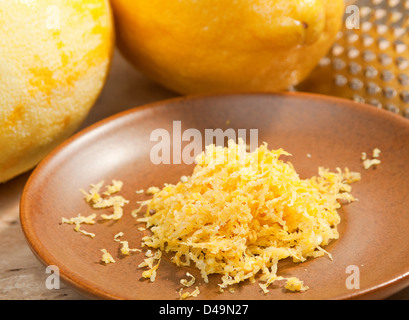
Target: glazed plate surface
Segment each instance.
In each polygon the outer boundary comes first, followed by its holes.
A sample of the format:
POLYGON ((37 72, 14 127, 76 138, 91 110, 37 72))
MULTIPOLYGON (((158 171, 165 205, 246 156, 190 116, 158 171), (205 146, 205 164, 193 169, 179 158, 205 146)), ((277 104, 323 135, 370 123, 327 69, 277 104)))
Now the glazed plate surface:
POLYGON ((89 297, 111 299, 179 299, 180 280, 189 272, 195 276, 201 292, 197 299, 257 299, 382 299, 409 285, 409 208, 409 121, 386 111, 340 99, 301 93, 282 94, 242 94, 186 97, 164 101, 126 111, 96 124, 77 134, 56 149, 35 169, 26 186, 21 200, 20 215, 22 226, 29 245, 35 254, 44 264, 57 266, 64 281, 89 297), (320 166, 334 170, 339 167, 361 172, 362 180, 352 185, 352 194, 360 201, 343 206, 339 212, 342 220, 339 226, 340 238, 324 248, 334 257, 332 262, 327 256, 296 264, 286 260, 279 262, 278 275, 299 277, 310 289, 306 292, 291 293, 278 283, 271 286, 269 294, 264 294, 257 283, 245 282, 238 286, 235 293, 219 292, 220 275, 211 276, 208 284, 204 283, 195 267, 178 267, 170 261, 170 255, 165 255, 159 267, 156 282, 151 282, 141 277, 143 269, 138 268, 144 257, 143 252, 124 257, 120 255, 118 242, 113 241, 114 235, 122 231, 131 248, 140 248, 141 240, 150 231, 138 231, 144 225, 136 221, 129 213, 140 206, 136 203, 151 197, 134 192, 152 186, 162 187, 164 183, 177 183, 182 175, 191 175, 194 164, 186 164, 176 153, 192 141, 185 141, 176 149, 181 140, 179 134, 195 128, 202 134, 203 141, 195 141, 203 146, 206 129, 233 129, 237 136, 241 128, 249 140, 251 130, 257 130, 259 144, 267 142, 270 149, 282 148, 292 154, 290 161, 303 179, 317 174, 320 166), (124 207, 124 217, 117 221, 104 221, 98 217, 95 225, 83 225, 82 229, 97 234, 94 239, 73 231, 73 226, 60 223, 62 217, 69 218, 80 214, 87 216, 96 211, 84 201, 79 189, 88 190, 89 186, 102 180, 109 184, 113 178, 125 183, 120 194, 131 202, 124 207), (158 128, 170 133, 171 163, 154 164, 151 151, 159 143, 152 134, 158 128), (371 155, 374 148, 380 148, 382 164, 365 171, 360 158, 363 151, 371 155), (100 264, 102 247, 112 254, 117 263, 106 265, 100 264), (350 286, 351 271, 359 272, 359 288, 350 286))

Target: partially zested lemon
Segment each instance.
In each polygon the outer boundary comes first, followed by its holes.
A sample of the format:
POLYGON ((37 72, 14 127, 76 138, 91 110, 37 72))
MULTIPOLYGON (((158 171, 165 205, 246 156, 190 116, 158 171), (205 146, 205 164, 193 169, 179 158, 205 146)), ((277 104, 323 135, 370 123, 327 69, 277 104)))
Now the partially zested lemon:
POLYGON ((81 123, 96 100, 105 82, 111 59, 114 40, 113 21, 109 2, 105 0, 83 0, 79 1, 57 0, 22 0, 20 1, 0 1, 0 159, 0 182, 4 182, 32 168, 53 148, 69 136, 81 123))

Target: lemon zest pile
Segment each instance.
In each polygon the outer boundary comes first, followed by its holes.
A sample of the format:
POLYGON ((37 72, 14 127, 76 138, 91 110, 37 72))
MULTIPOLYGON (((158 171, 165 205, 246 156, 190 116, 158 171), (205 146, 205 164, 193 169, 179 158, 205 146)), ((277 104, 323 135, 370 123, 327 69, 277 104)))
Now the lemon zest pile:
MULTIPOLYGON (((160 191, 155 192, 151 200, 143 203, 148 205, 144 218, 137 219, 145 223, 153 234, 142 239, 143 245, 173 254, 171 261, 179 266, 190 266, 193 262, 207 284, 209 274, 221 274, 220 290, 246 280, 254 282, 257 274, 264 292, 268 292, 267 286, 284 277, 277 276, 277 266, 279 260, 290 258, 295 262, 303 262, 309 257, 314 258, 329 254, 322 248, 332 240, 339 238, 337 227, 341 220, 337 211, 343 202, 351 202, 357 200, 350 194, 351 188, 350 183, 360 180, 360 174, 337 168, 336 172, 331 172, 327 169, 319 168, 318 175, 307 179, 301 179, 291 163, 280 160, 280 156, 291 156, 284 149, 268 150, 266 143, 253 152, 248 153, 242 140, 237 144, 230 140, 227 148, 211 145, 196 159, 197 164, 191 176, 175 185, 167 184, 160 191)), ((297 278, 287 278, 287 287, 293 290, 303 291, 307 288, 297 278)), ((144 276, 151 278, 154 270, 153 262, 149 260, 150 271, 144 276)))

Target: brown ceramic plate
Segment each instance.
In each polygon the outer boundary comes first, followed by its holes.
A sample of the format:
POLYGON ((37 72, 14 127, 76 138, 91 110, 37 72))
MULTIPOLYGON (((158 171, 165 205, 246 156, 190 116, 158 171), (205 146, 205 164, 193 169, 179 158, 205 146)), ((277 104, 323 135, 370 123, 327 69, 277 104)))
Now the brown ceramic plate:
POLYGON ((45 265, 57 265, 63 280, 91 297, 114 299, 177 299, 181 280, 188 270, 201 283, 199 299, 348 299, 353 298, 378 299, 386 297, 409 285, 408 197, 409 183, 409 121, 392 113, 344 100, 307 94, 290 93, 286 94, 245 94, 190 97, 160 102, 133 109, 109 118, 79 133, 59 147, 38 166, 27 183, 21 202, 21 220, 25 235, 32 250, 45 265), (274 285, 266 296, 257 284, 244 283, 237 288, 235 294, 218 292, 219 275, 211 277, 209 284, 204 285, 196 268, 177 268, 166 255, 161 263, 156 281, 152 283, 141 278, 142 270, 137 267, 145 255, 137 254, 123 258, 118 251, 118 242, 113 241, 113 236, 122 230, 131 247, 140 247, 140 241, 147 231, 138 231, 141 226, 129 213, 137 206, 136 201, 149 198, 134 192, 148 187, 178 182, 181 176, 190 174, 193 166, 183 164, 153 164, 149 154, 158 141, 151 141, 151 132, 159 127, 172 133, 175 120, 181 121, 181 130, 194 128, 203 133, 205 129, 258 129, 260 145, 265 140, 271 148, 283 148, 292 154, 291 161, 302 177, 316 176, 319 165, 330 168, 343 167, 362 172, 362 181, 353 185, 353 193, 360 201, 344 206, 341 210, 340 238, 325 247, 333 255, 333 262, 327 257, 312 259, 299 265, 286 260, 279 263, 279 275, 300 277, 310 289, 303 293, 292 293, 284 290, 281 284, 274 285), (124 182, 122 195, 131 201, 125 208, 124 217, 118 221, 99 221, 94 225, 81 227, 97 235, 92 239, 73 231, 73 226, 59 224, 62 217, 72 217, 78 214, 88 215, 94 212, 84 201, 79 190, 103 179, 106 183, 116 178, 124 182), (381 150, 381 166, 364 171, 360 158, 362 152, 371 153, 376 146, 381 150), (106 266, 100 263, 102 247, 112 253, 117 262, 106 266), (360 288, 348 286, 351 274, 360 288))

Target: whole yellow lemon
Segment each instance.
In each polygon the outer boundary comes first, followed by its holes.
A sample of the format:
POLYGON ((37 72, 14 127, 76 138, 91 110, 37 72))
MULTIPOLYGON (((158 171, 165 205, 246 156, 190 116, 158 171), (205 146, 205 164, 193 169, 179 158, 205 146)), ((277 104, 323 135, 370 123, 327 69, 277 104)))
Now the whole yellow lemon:
POLYGON ((112 14, 108 0, 83 0, 79 1, 61 0, 15 0, 0 2, 0 182, 6 181, 32 168, 53 148, 74 132, 85 118, 98 96, 104 84, 109 69, 114 43, 114 34, 112 14))
POLYGON ((341 27, 344 4, 343 0, 206 0, 199 1, 193 0, 164 1, 160 0, 111 0, 116 20, 118 44, 125 57, 144 73, 164 86, 182 94, 236 91, 275 91, 285 89, 298 83, 305 78, 329 49, 341 27))

